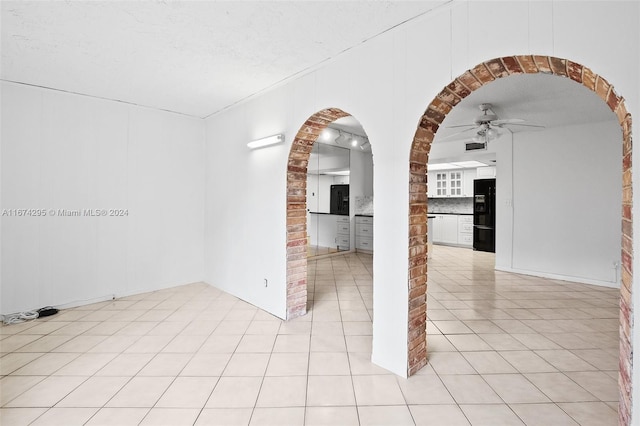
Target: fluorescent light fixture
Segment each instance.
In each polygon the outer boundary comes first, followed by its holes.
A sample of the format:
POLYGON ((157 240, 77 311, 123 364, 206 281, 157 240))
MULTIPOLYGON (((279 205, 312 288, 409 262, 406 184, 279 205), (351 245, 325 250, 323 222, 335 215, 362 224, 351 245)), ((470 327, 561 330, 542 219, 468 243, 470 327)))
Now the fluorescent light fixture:
POLYGON ((432 171, 443 170, 447 170, 469 168, 486 167, 487 164, 476 161, 463 161, 459 162, 454 162, 434 164, 428 164, 428 170, 432 171))
POLYGON ((350 174, 350 170, 348 169, 344 170, 340 170, 326 171, 320 172, 320 174, 326 175, 330 175, 349 176, 350 174))
POLYGON ((274 135, 260 139, 249 142, 247 145, 250 149, 255 149, 264 147, 276 144, 283 143, 284 141, 284 134, 278 134, 274 135))

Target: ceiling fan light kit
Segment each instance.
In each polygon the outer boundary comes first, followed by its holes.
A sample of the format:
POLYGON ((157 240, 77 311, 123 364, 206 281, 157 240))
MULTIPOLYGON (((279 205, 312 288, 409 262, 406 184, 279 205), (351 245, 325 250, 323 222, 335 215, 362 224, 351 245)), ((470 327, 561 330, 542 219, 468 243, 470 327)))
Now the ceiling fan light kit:
POLYGON ((485 150, 487 143, 496 139, 502 134, 501 129, 510 126, 522 126, 530 128, 544 128, 545 126, 529 124, 524 124, 524 119, 517 118, 509 119, 500 119, 496 113, 492 110, 493 105, 490 103, 481 103, 478 107, 483 114, 474 119, 472 124, 466 124, 447 126, 447 128, 464 128, 463 130, 443 138, 442 140, 447 140, 459 135, 465 134, 469 132, 475 131, 474 135, 470 137, 468 136, 462 139, 470 140, 475 143, 484 145, 485 150))

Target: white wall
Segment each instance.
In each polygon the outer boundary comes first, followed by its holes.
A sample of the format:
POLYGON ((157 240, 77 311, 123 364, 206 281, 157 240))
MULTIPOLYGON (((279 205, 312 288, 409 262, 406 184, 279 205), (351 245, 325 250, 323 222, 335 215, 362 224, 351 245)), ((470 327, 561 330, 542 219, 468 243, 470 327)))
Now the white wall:
POLYGON ((543 132, 518 133, 513 135, 513 146, 508 146, 509 137, 499 143, 506 152, 498 159, 497 209, 500 215, 496 227, 500 244, 497 248, 496 265, 498 269, 587 283, 619 287, 619 272, 612 264, 620 262, 622 180, 621 176, 622 164, 621 129, 616 121, 544 129, 543 132), (512 150, 512 165, 506 158, 512 150))
POLYGON ((559 56, 582 63, 609 80, 625 98, 631 114, 640 114, 638 78, 638 6, 636 2, 581 2, 578 20, 574 2, 455 2, 388 32, 327 62, 320 68, 207 120, 206 280, 281 316, 285 313, 286 223, 286 162, 293 136, 308 117, 325 107, 338 107, 353 115, 365 128, 375 153, 375 224, 373 361, 400 375, 406 374, 408 197, 408 165, 410 145, 420 117, 433 98, 459 74, 485 60, 513 54, 538 54, 559 56), (245 145, 249 139, 285 131, 287 144, 258 151, 249 151, 245 145), (221 209, 213 200, 224 199, 237 192, 232 212, 221 209), (272 284, 267 288, 261 285, 263 277, 269 277, 272 284), (233 184, 216 185, 224 177, 233 184), (632 48, 620 49, 626 43, 631 43, 632 48))
POLYGON ((73 305, 203 280, 204 124, 199 120, 110 101, 2 82, 2 209, 47 209, 47 217, 2 217, 2 267, 1 310, 3 314, 46 306, 73 305), (128 209, 128 217, 51 217, 49 209, 128 209))

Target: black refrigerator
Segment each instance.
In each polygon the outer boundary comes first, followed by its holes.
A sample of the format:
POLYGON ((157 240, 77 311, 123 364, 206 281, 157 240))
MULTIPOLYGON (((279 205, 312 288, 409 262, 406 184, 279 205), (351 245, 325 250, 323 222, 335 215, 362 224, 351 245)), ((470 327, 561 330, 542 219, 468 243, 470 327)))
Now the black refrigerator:
POLYGON ((349 184, 339 184, 335 185, 330 185, 330 214, 341 215, 349 215, 349 184))
POLYGON ((492 179, 478 179, 474 180, 474 207, 473 246, 474 250, 490 252, 495 252, 495 210, 496 178, 492 179))

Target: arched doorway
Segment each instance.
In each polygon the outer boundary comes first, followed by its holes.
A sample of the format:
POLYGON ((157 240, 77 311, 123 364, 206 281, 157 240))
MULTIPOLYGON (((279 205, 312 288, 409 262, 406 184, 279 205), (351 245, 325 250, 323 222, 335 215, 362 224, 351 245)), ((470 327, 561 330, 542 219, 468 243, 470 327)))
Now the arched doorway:
POLYGON ((543 73, 571 79, 596 93, 616 115, 622 130, 622 178, 623 186, 621 227, 622 231, 622 267, 620 295, 620 326, 619 341, 620 345, 619 402, 619 418, 621 424, 629 424, 631 411, 631 372, 632 358, 631 325, 632 305, 631 301, 632 287, 632 208, 631 157, 632 148, 631 127, 631 117, 626 108, 623 100, 606 80, 583 65, 561 58, 528 55, 497 58, 482 63, 461 75, 448 85, 434 98, 421 118, 412 143, 410 154, 409 256, 408 345, 408 375, 412 375, 427 363, 426 319, 427 265, 427 165, 431 144, 440 125, 448 114, 460 101, 479 88, 497 79, 519 74, 543 73))
POLYGON ((328 108, 313 114, 303 125, 296 134, 290 150, 287 167, 287 319, 292 319, 307 313, 307 217, 306 202, 307 172, 310 155, 315 142, 326 127, 332 122, 351 115, 337 108, 328 108))

